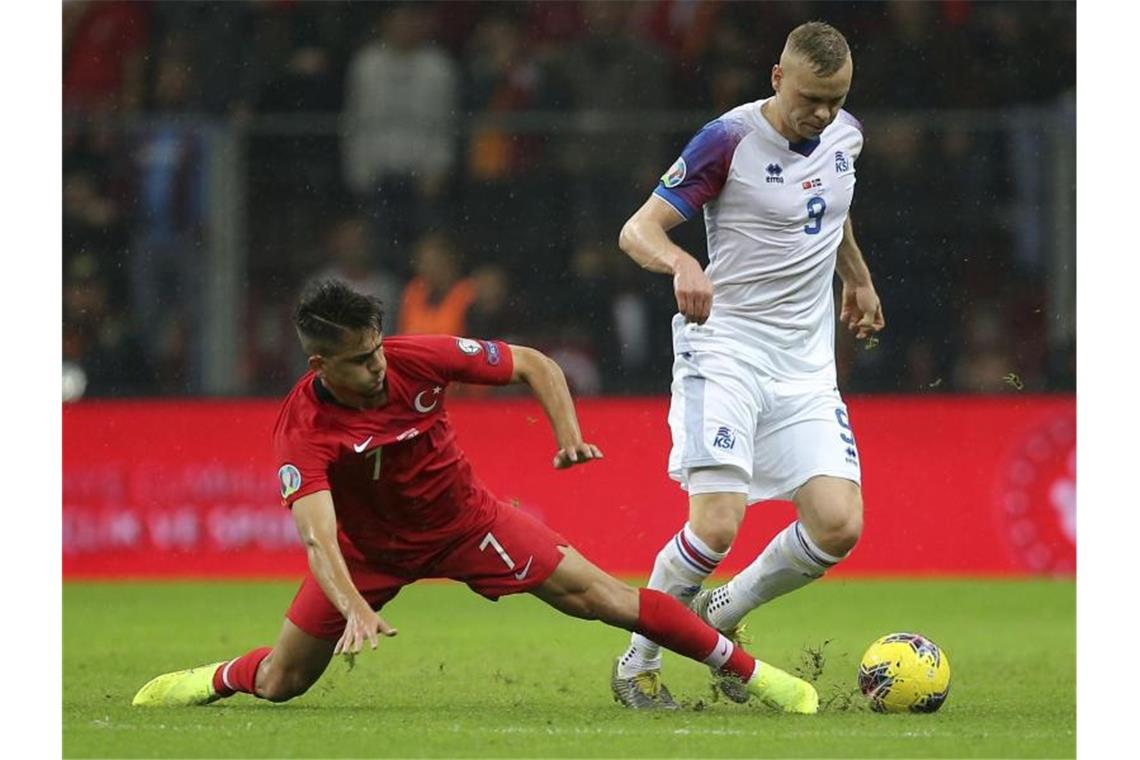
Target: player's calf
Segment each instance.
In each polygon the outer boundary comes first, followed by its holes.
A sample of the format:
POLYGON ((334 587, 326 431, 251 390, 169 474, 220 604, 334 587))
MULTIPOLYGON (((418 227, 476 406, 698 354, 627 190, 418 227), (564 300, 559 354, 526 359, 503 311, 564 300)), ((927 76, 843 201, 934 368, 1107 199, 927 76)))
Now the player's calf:
POLYGON ((632 631, 637 621, 638 607, 637 590, 605 573, 572 548, 565 548, 564 557, 552 575, 531 592, 536 596, 565 614, 588 620, 597 620, 632 631))
POLYGON ((730 630, 736 627, 751 610, 778 597, 796 590, 821 577, 831 568, 843 559, 843 555, 831 554, 818 544, 800 521, 795 521, 778 534, 752 563, 724 585, 712 590, 704 604, 708 622, 719 630, 730 630))
POLYGON ((318 680, 310 674, 299 668, 286 668, 274 667, 271 659, 266 661, 266 665, 258 675, 256 685, 256 696, 272 702, 284 702, 304 694, 318 680))

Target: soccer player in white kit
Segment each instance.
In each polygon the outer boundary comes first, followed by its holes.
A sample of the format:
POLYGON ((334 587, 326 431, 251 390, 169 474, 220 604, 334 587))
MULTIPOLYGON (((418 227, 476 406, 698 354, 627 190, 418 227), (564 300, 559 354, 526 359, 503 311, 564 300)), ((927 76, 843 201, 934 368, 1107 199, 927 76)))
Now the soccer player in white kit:
MULTIPOLYGON (((855 186, 855 167, 863 145, 862 125, 842 108, 852 80, 853 63, 845 37, 829 24, 814 21, 794 28, 770 77, 775 96, 736 107, 699 130, 646 202, 622 227, 619 246, 645 269, 673 275, 678 312, 673 321, 674 364, 669 419, 673 443, 667 469, 689 494, 689 520, 658 553, 649 585, 691 605, 708 623, 729 635, 737 634, 740 620, 755 607, 809 583, 847 556, 859 538, 863 524, 859 456, 847 409, 836 387, 832 277, 837 271, 843 283, 840 320, 862 340, 885 327, 882 308, 853 233, 849 213, 855 186), (728 552, 749 504, 781 498, 794 500, 798 518, 779 533, 745 570, 717 589, 700 591, 703 582, 728 552), (704 210, 710 263, 706 269, 669 239, 667 231, 704 210)), ((615 698, 630 707, 676 707, 660 676, 660 647, 635 634, 627 651, 616 661, 613 679, 615 698), (638 691, 642 699, 619 698, 638 691)), ((737 702, 747 700, 747 692, 730 679, 717 678, 722 691, 737 702)))

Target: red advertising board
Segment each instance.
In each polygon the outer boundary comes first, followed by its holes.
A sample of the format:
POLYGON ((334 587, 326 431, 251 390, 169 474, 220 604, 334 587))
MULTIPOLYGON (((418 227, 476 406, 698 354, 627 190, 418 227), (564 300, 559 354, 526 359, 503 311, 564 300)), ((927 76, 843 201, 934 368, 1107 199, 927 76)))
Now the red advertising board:
MULTIPOLYGON (((279 506, 276 470, 269 443, 276 401, 81 402, 63 407, 63 569, 65 578, 246 576, 295 578, 305 570, 305 559, 287 510, 279 506)), ((850 418, 858 440, 864 477, 865 525, 862 541, 835 574, 1072 574, 1075 569, 1075 484, 1076 410, 1073 396, 1014 395, 993 397, 858 397, 849 399, 850 418)), ((533 400, 449 401, 449 411, 461 443, 482 480, 500 496, 543 518, 604 569, 623 574, 647 574, 660 547, 687 517, 686 495, 664 474, 669 445, 665 398, 581 400, 578 411, 584 433, 605 452, 605 460, 566 471, 552 470, 553 440, 540 407, 533 400)), ((746 565, 795 512, 790 502, 754 504, 722 571, 732 572, 746 565)))

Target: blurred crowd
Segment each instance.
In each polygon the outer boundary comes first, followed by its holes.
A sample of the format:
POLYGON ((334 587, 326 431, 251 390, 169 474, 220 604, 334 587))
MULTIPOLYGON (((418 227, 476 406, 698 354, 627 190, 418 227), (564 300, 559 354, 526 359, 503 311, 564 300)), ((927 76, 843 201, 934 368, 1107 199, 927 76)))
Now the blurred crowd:
MULTIPOLYGON (((1075 100, 1075 4, 1058 2, 695 2, 691 0, 384 3, 266 0, 246 2, 64 2, 63 6, 63 348, 65 368, 81 368, 89 397, 203 392, 202 313, 210 307, 209 229, 219 215, 218 177, 236 176, 242 184, 243 262, 241 392, 272 395, 286 390, 304 366, 288 319, 298 291, 311 278, 337 275, 384 301, 387 334, 438 332, 507 339, 538 346, 560 361, 576 393, 662 393, 668 389, 673 298, 670 278, 642 272, 616 248, 617 232, 703 121, 744 102, 770 95, 769 74, 789 30, 802 21, 822 18, 842 29, 852 44, 856 69, 848 110, 883 115, 867 124, 853 219, 885 307, 889 327, 873 349, 841 336, 837 344, 841 387, 848 392, 1067 390, 1075 387, 1075 341, 1051 330, 1048 196, 1044 160, 1051 136, 1028 128, 973 128, 921 117, 939 108, 998 114, 1071 111, 1075 100), (240 134, 241 166, 219 166, 218 134, 240 134), (648 119, 669 113, 695 118, 648 119)), ((696 220, 676 229, 675 239, 697 256, 705 255, 703 224, 696 220)))

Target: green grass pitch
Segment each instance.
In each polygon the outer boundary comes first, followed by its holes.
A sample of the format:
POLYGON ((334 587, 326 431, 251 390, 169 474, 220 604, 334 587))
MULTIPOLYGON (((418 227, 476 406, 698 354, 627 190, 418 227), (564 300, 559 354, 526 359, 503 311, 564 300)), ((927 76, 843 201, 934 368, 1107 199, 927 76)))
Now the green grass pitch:
POLYGON ((805 648, 823 648, 824 664, 816 685, 828 707, 816 716, 783 716, 758 705, 713 701, 704 667, 666 654, 667 684, 688 709, 674 713, 631 713, 612 702, 608 687, 611 662, 626 644, 625 632, 563 617, 528 595, 490 603, 456 583, 423 583, 404 590, 383 612, 401 634, 359 657, 352 671, 338 658, 308 695, 278 706, 241 695, 203 708, 142 710, 129 706, 135 690, 158 673, 231 657, 273 641, 296 584, 275 583, 70 583, 63 585, 63 753, 65 757, 882 757, 1075 757, 1075 584, 1071 581, 922 580, 918 581, 848 580, 840 578, 815 584, 755 612, 748 618, 754 654, 787 668, 798 666, 805 648), (940 712, 929 715, 878 715, 852 700, 858 658, 876 636, 899 630, 922 632, 944 647, 952 667, 952 693, 940 712))

